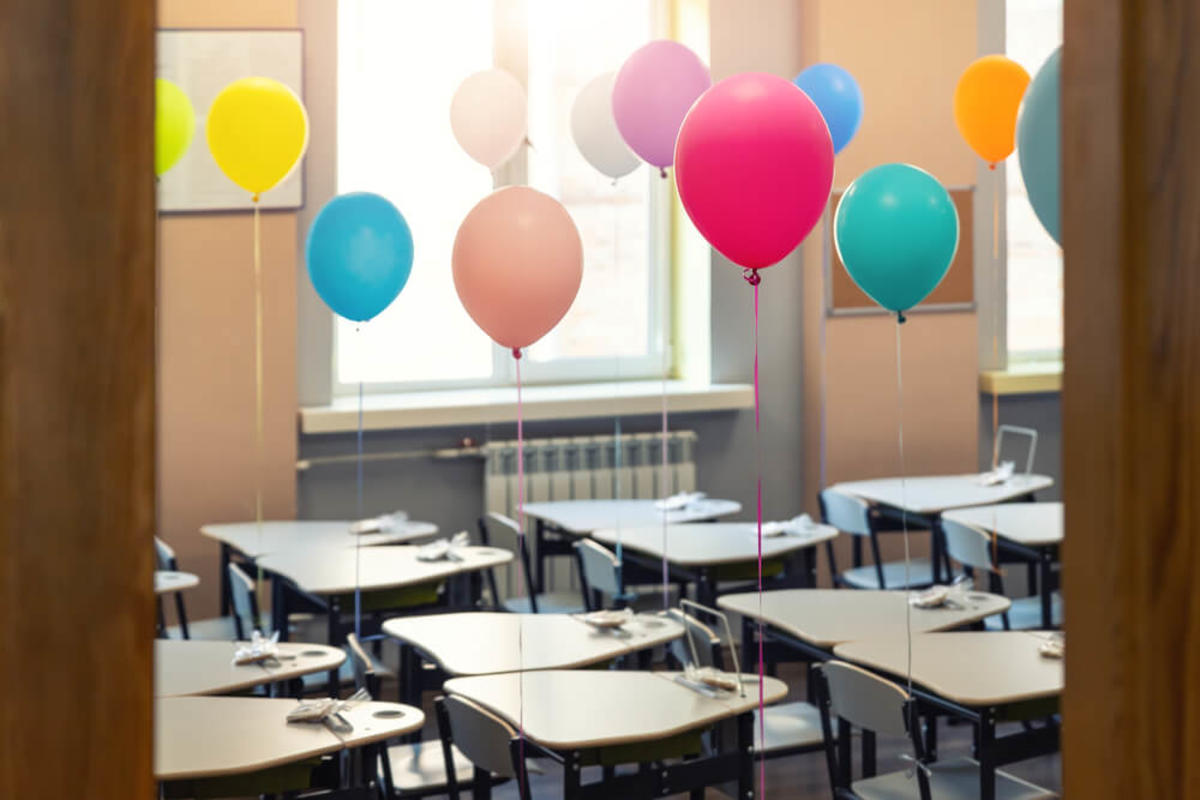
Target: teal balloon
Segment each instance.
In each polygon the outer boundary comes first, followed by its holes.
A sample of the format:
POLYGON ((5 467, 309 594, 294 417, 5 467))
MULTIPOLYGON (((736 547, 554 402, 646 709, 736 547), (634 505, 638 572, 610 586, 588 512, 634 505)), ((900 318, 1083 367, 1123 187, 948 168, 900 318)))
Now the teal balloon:
POLYGON ((1017 128, 1017 147, 1019 164, 1029 200, 1039 221, 1055 241, 1061 244, 1060 198, 1061 184, 1060 151, 1060 103, 1061 47, 1054 52, 1037 73, 1027 90, 1017 128))
POLYGON ((838 205, 834 225, 837 251, 847 271, 856 284, 878 304, 891 311, 902 312, 920 303, 935 289, 947 272, 956 252, 959 234, 958 214, 949 193, 930 173, 910 165, 895 163, 878 166, 864 173, 850 185, 838 205))
POLYGON ((361 192, 336 196, 321 209, 309 230, 306 251, 308 274, 317 294, 336 313, 352 321, 366 321, 376 316, 390 305, 404 287, 411 272, 414 253, 411 231, 403 216, 388 200, 376 194, 361 192))

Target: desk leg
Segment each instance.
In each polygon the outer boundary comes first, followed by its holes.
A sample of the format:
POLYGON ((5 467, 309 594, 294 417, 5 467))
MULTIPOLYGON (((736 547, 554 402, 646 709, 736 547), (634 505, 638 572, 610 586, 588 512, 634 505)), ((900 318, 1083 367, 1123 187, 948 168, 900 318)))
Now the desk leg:
POLYGON ((868 778, 876 776, 876 739, 875 732, 864 729, 861 734, 862 778, 868 778))
POLYGON ((742 624, 741 667, 743 671, 753 672, 758 652, 756 639, 758 634, 758 621, 743 615, 742 624))
POLYGON ((754 782, 754 737, 753 712, 740 714, 737 719, 738 785, 737 800, 752 800, 756 796, 754 782))
POLYGON ((287 603, 286 594, 287 594, 283 578, 278 576, 271 576, 271 614, 272 630, 279 633, 279 641, 284 642, 289 640, 287 603))
POLYGON ((563 764, 564 800, 576 800, 581 794, 581 771, 580 754, 576 752, 565 753, 563 764))
POLYGON ((537 519, 535 525, 535 551, 534 555, 535 561, 535 592, 540 593, 545 592, 545 556, 544 552, 545 532, 545 524, 543 520, 537 519))
POLYGON ((1042 625, 1043 629, 1053 629, 1052 603, 1052 587, 1051 583, 1052 573, 1052 558, 1050 552, 1044 548, 1040 551, 1039 568, 1039 575, 1042 625))
POLYGON ((807 548, 803 551, 803 556, 805 588, 816 588, 817 584, 817 555, 815 546, 807 548))
POLYGON ((224 617, 230 612, 230 591, 228 573, 228 567, 231 557, 231 549, 227 543, 221 542, 219 549, 220 556, 219 575, 219 616, 224 617))
POLYGON ((980 786, 980 800, 995 800, 995 778, 996 768, 994 747, 995 743, 995 718, 993 709, 984 709, 980 715, 978 729, 977 757, 979 762, 980 786))
MULTIPOLYGON (((336 596, 330 596, 328 600, 327 633, 329 646, 340 647, 340 624, 341 606, 336 596)), ((339 670, 335 668, 328 671, 328 679, 330 696, 337 697, 339 692, 339 670)))

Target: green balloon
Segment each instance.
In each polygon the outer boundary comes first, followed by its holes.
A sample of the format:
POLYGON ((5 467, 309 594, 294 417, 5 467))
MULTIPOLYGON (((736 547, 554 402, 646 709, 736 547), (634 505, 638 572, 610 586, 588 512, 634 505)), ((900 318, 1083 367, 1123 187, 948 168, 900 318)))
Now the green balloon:
POLYGON ((196 128, 194 109, 188 97, 180 87, 169 80, 158 78, 156 84, 155 155, 155 175, 161 176, 178 162, 190 145, 196 128))
POLYGON ((955 255, 959 234, 958 215, 950 195, 935 177, 922 169, 906 164, 894 163, 878 166, 864 173, 852 183, 841 199, 835 217, 835 242, 839 256, 853 281, 878 304, 891 311, 902 312, 918 304, 932 292, 945 276, 955 255))

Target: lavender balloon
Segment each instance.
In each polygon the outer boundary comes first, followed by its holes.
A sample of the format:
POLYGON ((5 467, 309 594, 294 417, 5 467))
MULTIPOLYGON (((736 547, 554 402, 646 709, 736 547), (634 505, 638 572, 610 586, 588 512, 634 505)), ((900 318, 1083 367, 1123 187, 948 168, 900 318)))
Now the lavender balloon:
POLYGON ((670 40, 656 40, 640 48, 629 57, 618 72, 612 91, 613 115, 622 138, 641 159, 663 170, 673 163, 676 138, 685 116, 693 104, 712 84, 708 68, 689 48, 670 40))

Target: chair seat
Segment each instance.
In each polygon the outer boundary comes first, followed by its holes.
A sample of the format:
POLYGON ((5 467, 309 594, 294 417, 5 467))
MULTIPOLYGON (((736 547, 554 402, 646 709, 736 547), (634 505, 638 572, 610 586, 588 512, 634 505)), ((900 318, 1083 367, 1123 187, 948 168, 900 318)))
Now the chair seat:
MULTIPOLYGON (((1011 629, 1015 630, 1036 629, 1042 629, 1041 602, 1040 595, 1013 599, 1008 614, 1011 629)), ((1051 619, 1053 627, 1061 627, 1063 623, 1063 611, 1061 593, 1053 592, 1051 598, 1051 619)), ((985 619, 985 625, 988 630, 1003 630, 1003 624, 1001 615, 996 615, 985 619)))
MULTIPOLYGON (((579 613, 584 610, 581 593, 577 592, 551 592, 537 595, 538 613, 579 613)), ((506 599, 503 604, 505 610, 515 613, 531 613, 531 607, 529 597, 515 597, 506 599)))
MULTIPOLYGON (((933 582, 931 561, 927 558, 911 559, 909 570, 909 579, 906 587, 905 578, 905 565, 902 561, 888 562, 883 565, 884 578, 887 589, 919 588, 931 586, 933 582)), ((858 589, 880 589, 875 564, 871 564, 845 570, 840 573, 840 580, 848 586, 858 589)))
MULTIPOLYGON (((388 747, 388 753, 394 786, 400 793, 444 787, 448 784, 441 742, 437 740, 388 747)), ((456 778, 460 785, 469 783, 473 780, 474 770, 473 764, 456 747, 452 747, 452 759, 456 778)))
MULTIPOLYGON (((934 800, 974 800, 979 797, 979 774, 977 762, 965 758, 930 764, 931 773, 930 784, 931 794, 934 800)), ((853 782, 852 789, 863 800, 919 800, 920 796, 918 781, 915 774, 910 778, 907 771, 897 771, 853 782)), ((998 770, 996 774, 996 800, 1036 800, 1059 797, 1055 793, 998 770)))
POLYGON ((765 709, 765 748, 760 737, 759 714, 757 708, 754 712, 755 751, 769 753, 800 748, 819 747, 824 743, 819 711, 815 706, 805 702, 793 702, 784 704, 770 706, 765 709))

